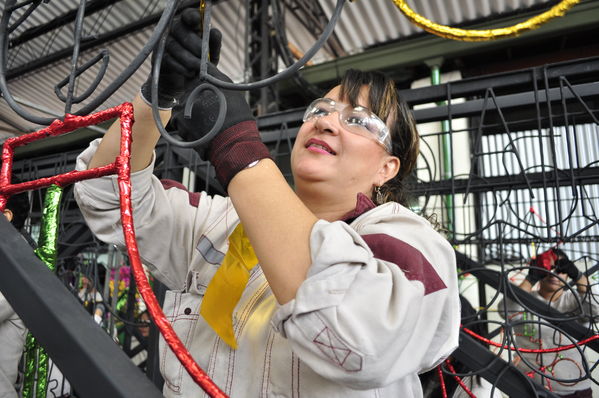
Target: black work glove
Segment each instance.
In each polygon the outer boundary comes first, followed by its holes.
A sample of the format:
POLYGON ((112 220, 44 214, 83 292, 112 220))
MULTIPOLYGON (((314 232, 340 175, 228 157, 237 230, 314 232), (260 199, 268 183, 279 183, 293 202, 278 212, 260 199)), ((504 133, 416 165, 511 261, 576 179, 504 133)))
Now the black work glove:
MULTIPOLYGON (((199 72, 201 63, 202 32, 200 31, 201 17, 198 8, 187 8, 174 20, 167 37, 164 54, 161 64, 158 88, 158 107, 167 109, 172 108, 179 100, 185 91, 187 83, 196 78, 199 72)), ((213 27, 210 31, 209 40, 209 61, 217 65, 219 60, 222 38, 221 32, 213 27)), ((151 74, 141 88, 142 97, 149 103, 151 102, 151 74)), ((154 62, 154 53, 151 61, 154 62)))
MULTIPOLYGON (((227 104, 226 116, 218 134, 206 146, 194 148, 203 159, 208 158, 215 168, 217 178, 226 190, 231 179, 239 172, 255 161, 270 157, 270 153, 261 140, 254 117, 248 104, 245 99, 243 92, 234 90, 222 90, 227 104)), ((195 84, 189 86, 180 103, 174 107, 170 123, 170 127, 177 130, 183 139, 187 141, 194 141, 206 135, 212 128, 217 118, 219 110, 219 103, 218 98, 212 91, 204 90, 194 98, 190 98, 190 94, 201 81, 196 80, 195 84), (192 111, 190 120, 184 117, 184 110, 188 101, 193 101, 192 111)), ((212 76, 220 80, 231 82, 230 78, 216 68, 213 64, 209 62, 207 71, 212 76)))
POLYGON ((567 258, 563 258, 558 260, 555 264, 556 265, 555 272, 560 273, 565 273, 576 283, 582 276, 582 272, 578 269, 574 263, 567 258))
POLYGON ((535 261, 531 261, 527 276, 524 278, 527 280, 534 286, 535 284, 549 274, 541 267, 536 264, 535 261))
MULTIPOLYGON (((190 99, 190 95, 201 82, 197 78, 193 83, 188 85, 187 90, 181 99, 181 102, 174 107, 170 123, 186 141, 194 141, 206 135, 212 128, 217 118, 219 111, 219 104, 218 97, 211 91, 205 90, 195 97, 190 99), (189 100, 194 101, 190 120, 184 117, 184 111, 189 100)), ((255 121, 250 108, 244 97, 243 92, 231 90, 222 90, 226 100, 227 106, 227 110, 224 122, 221 131, 224 131, 233 126, 241 122, 248 121, 255 121)), ((207 70, 208 74, 222 81, 231 82, 230 78, 219 70, 212 63, 208 63, 207 70)))

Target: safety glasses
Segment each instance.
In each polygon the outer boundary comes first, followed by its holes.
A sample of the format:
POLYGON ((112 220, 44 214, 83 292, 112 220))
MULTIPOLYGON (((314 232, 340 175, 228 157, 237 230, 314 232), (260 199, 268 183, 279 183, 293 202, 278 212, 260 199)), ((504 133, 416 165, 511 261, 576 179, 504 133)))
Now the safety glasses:
POLYGON ((339 103, 331 99, 325 98, 320 98, 313 101, 308 107, 303 117, 303 121, 313 121, 321 117, 327 116, 334 112, 338 112, 340 122, 342 126, 352 133, 372 138, 382 145, 389 154, 392 153, 390 132, 385 123, 377 116, 367 108, 361 106, 351 107, 350 105, 339 103))

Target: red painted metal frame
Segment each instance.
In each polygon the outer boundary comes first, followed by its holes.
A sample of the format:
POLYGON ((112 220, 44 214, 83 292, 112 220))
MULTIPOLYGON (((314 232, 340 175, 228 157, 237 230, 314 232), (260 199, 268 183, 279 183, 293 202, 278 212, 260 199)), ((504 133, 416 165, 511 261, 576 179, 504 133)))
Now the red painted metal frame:
POLYGON ((131 129, 134 121, 132 104, 124 103, 119 106, 86 116, 65 115, 64 121, 56 120, 46 128, 35 132, 6 140, 3 146, 2 157, 2 166, 0 170, 0 211, 4 210, 9 197, 14 194, 35 189, 43 188, 53 184, 63 187, 75 182, 117 173, 118 178, 119 194, 122 226, 126 244, 137 287, 146 304, 151 316, 168 345, 195 382, 212 397, 224 398, 228 397, 214 383, 195 361, 176 334, 163 312, 150 286, 143 270, 135 235, 132 212, 131 197, 130 161, 132 136, 131 129), (11 180, 14 148, 48 137, 60 135, 79 128, 97 124, 118 117, 120 120, 121 132, 120 153, 115 162, 108 165, 83 171, 73 171, 59 175, 11 185, 11 180))

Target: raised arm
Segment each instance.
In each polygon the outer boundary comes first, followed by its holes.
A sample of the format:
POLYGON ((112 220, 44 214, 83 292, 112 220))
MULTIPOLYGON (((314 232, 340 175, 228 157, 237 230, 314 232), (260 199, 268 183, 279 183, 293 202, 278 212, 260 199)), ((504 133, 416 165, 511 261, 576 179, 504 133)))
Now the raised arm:
POLYGON ((278 168, 271 159, 265 159, 254 167, 242 171, 236 175, 229 186, 229 193, 236 210, 243 223, 257 255, 261 262, 261 267, 280 305, 286 303, 294 298, 299 287, 306 278, 307 271, 312 263, 309 244, 311 231, 317 220, 316 216, 305 206, 289 186, 278 168), (272 237, 278 237, 274 243, 272 237))
MULTIPOLYGON (((132 128, 132 133, 131 166, 132 172, 138 171, 148 166, 151 160, 153 151, 160 136, 153 119, 151 107, 138 94, 133 101, 135 121, 132 128)), ((120 124, 117 120, 110 127, 104 136, 98 149, 89 164, 89 168, 93 168, 112 163, 119 154, 120 150, 120 124)), ((159 112, 163 124, 166 124, 171 114, 170 110, 164 110, 159 112)))
MULTIPOLYGON (((161 122, 165 125, 171 115, 171 108, 176 105, 188 86, 193 82, 199 72, 202 41, 200 29, 201 16, 197 8, 187 8, 174 21, 168 37, 161 66, 158 90, 158 103, 161 122)), ((148 166, 151 160, 153 151, 160 135, 153 119, 151 107, 149 106, 151 77, 150 75, 133 101, 135 121, 132 130, 133 137, 131 159, 131 167, 133 172, 141 170, 148 166)), ((114 162, 119 153, 120 145, 120 127, 118 120, 110 127, 98 149, 89 164, 90 168, 101 166, 114 162)), ((219 60, 222 34, 216 29, 211 29, 209 43, 210 60, 216 64, 219 60)))
MULTIPOLYGON (((282 304, 291 300, 302 282, 311 263, 309 247, 310 232, 317 218, 300 200, 289 186, 279 169, 271 159, 268 150, 262 142, 254 119, 250 109, 241 92, 224 90, 227 103, 227 112, 221 132, 213 139, 208 150, 210 161, 214 165, 218 179, 228 192, 248 236, 260 261, 261 267, 278 302, 282 304)), ((174 111, 172 124, 190 139, 197 139, 210 130, 218 110, 218 103, 210 92, 203 92, 194 102, 192 119, 185 119, 179 108, 174 111)), ((220 80, 231 80, 213 65, 209 65, 208 72, 220 80)), ((187 101, 187 96, 194 88, 190 88, 182 100, 187 101)))

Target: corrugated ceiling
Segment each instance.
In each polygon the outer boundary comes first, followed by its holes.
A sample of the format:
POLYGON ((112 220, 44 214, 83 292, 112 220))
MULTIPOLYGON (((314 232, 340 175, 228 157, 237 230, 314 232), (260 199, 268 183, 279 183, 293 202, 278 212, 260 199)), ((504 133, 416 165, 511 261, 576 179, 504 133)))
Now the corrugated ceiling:
MULTIPOLYGON (((358 0, 345 6, 335 30, 338 40, 347 54, 358 53, 369 47, 404 38, 422 32, 404 17, 390 0, 358 0)), ((408 3, 418 12, 430 19, 443 24, 455 25, 525 9, 538 5, 555 3, 551 0, 412 0, 408 3)), ((51 114, 60 115, 64 114, 64 106, 54 94, 54 85, 66 77, 70 69, 70 59, 66 58, 8 81, 10 92, 23 104, 23 108, 30 112, 45 116, 51 114), (35 104, 38 110, 33 110, 30 104, 35 104)), ((213 25, 223 30, 224 40, 220 68, 237 82, 243 80, 245 30, 245 0, 223 0, 215 5, 213 11, 213 25)), ((103 10, 86 17, 84 21, 84 34, 89 37, 99 36, 161 12, 164 0, 121 0, 103 10)), ((58 51, 70 48, 73 42, 73 24, 71 23, 9 49, 8 71, 14 70, 58 51)), ((125 36, 102 46, 110 50, 110 64, 99 89, 105 87, 128 66, 150 36, 153 26, 125 36)), ((11 41, 35 27, 48 23, 70 11, 76 10, 79 4, 76 0, 57 0, 42 4, 10 35, 11 41)), ((14 113, 4 100, 0 100, 0 138, 38 128, 14 113)), ((285 17, 288 40, 302 51, 306 51, 315 41, 314 37, 291 12, 287 11, 285 17)), ((119 104, 133 96, 147 75, 149 66, 147 61, 125 84, 99 108, 103 109, 119 104)), ((98 68, 92 68, 77 80, 77 91, 82 92, 94 78, 98 68)), ((332 0, 318 0, 328 19, 331 14, 336 2, 332 0)), ((312 60, 317 64, 331 59, 333 55, 322 49, 312 60)), ((101 48, 88 50, 81 54, 80 64, 96 55, 101 48)))

